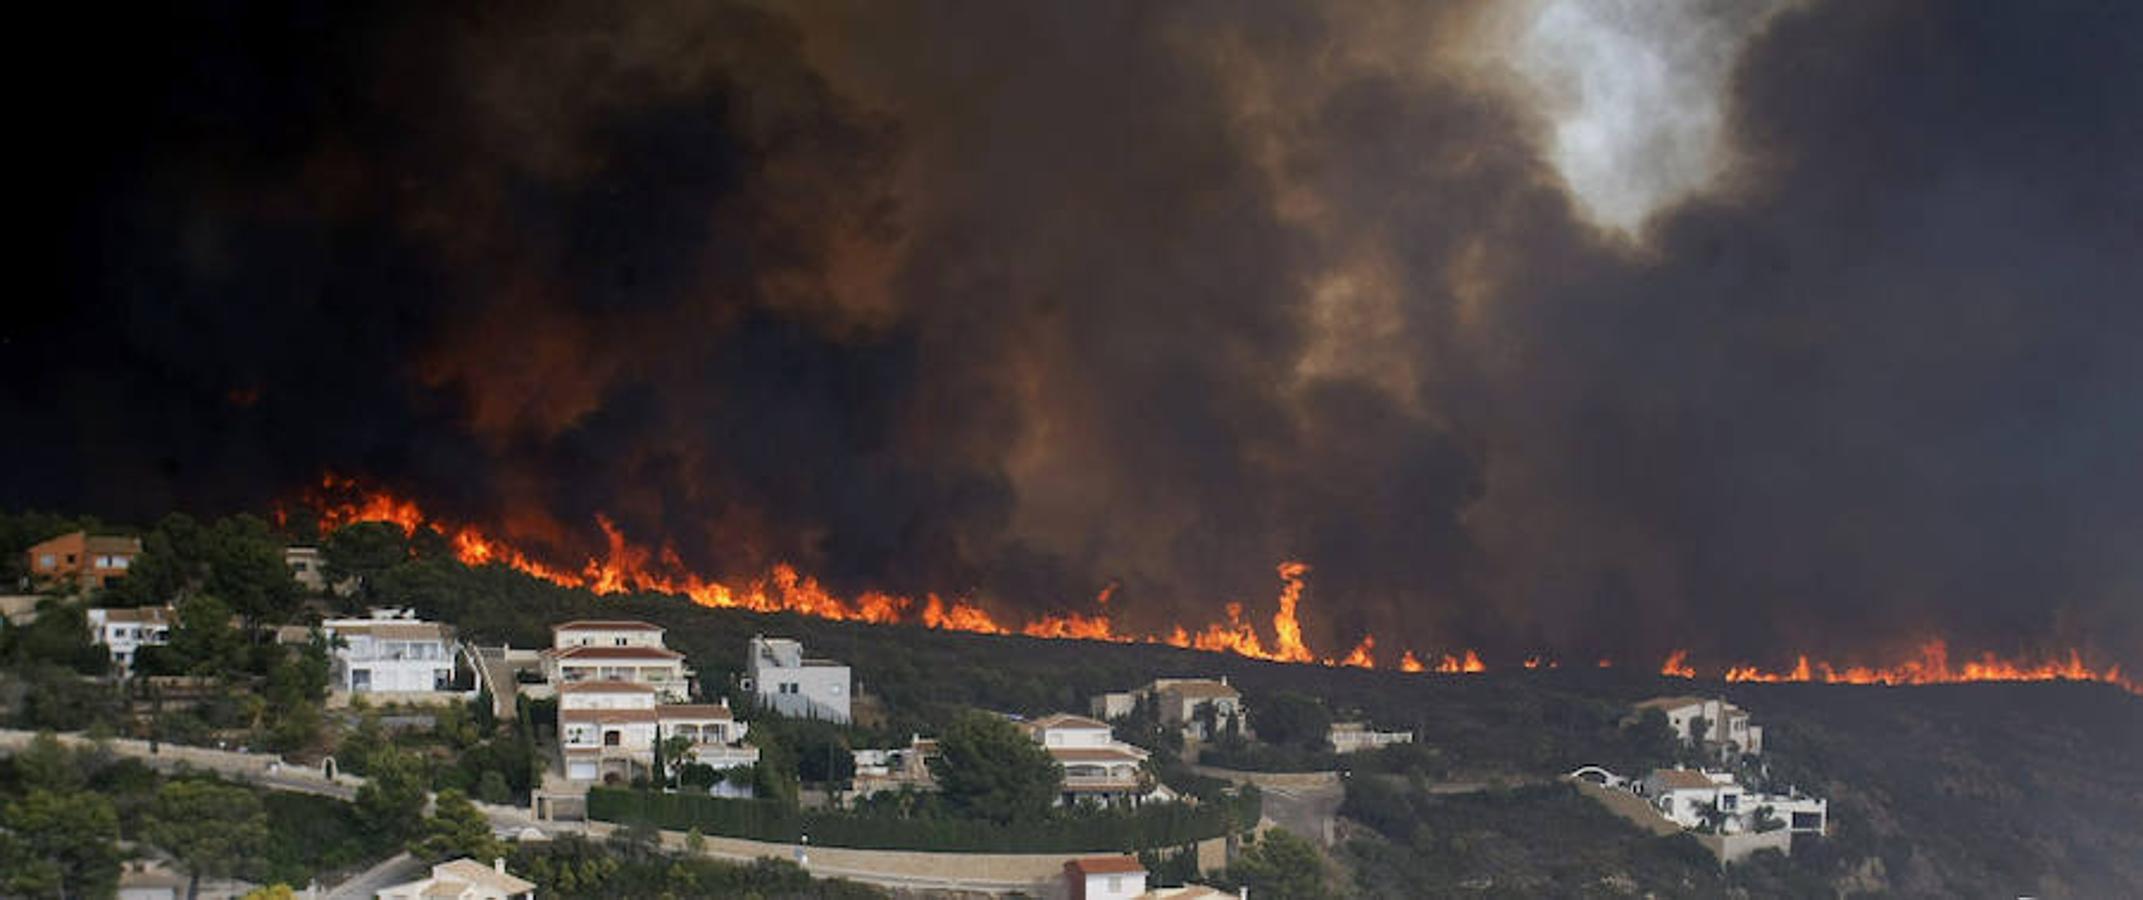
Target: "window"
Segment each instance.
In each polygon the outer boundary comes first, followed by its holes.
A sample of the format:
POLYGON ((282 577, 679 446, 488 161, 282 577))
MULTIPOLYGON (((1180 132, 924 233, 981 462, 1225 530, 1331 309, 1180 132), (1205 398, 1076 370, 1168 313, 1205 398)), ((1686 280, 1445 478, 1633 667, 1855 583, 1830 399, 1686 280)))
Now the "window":
POLYGON ((1724 810, 1733 811, 1737 809, 1738 805, 1738 794, 1726 794, 1721 797, 1721 805, 1724 810))
POLYGON ((43 569, 53 569, 57 564, 57 559, 55 554, 46 553, 39 556, 39 567, 43 569))
POLYGON ((72 565, 76 564, 78 559, 76 554, 66 554, 66 560, 67 564, 72 565))
POLYGON ((1113 875, 1107 878, 1107 891, 1112 894, 1122 893, 1122 877, 1113 875))
POLYGON ((620 746, 622 738, 621 732, 617 730, 609 730, 604 732, 603 739, 604 746, 620 746))
POLYGON ((130 558, 122 556, 113 557, 109 567, 115 569, 124 570, 128 568, 130 564, 130 558))
POLYGON ((304 573, 309 571, 309 563, 302 561, 296 561, 291 563, 290 567, 294 573, 304 573))
POLYGON ((628 639, 621 636, 614 638, 614 642, 615 646, 623 647, 628 645, 628 639))

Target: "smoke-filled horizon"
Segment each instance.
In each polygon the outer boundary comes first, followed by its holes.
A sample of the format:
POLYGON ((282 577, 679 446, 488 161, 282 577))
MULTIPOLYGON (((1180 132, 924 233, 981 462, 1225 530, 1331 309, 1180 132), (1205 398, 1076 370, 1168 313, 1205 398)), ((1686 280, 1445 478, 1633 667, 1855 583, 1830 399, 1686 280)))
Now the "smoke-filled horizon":
POLYGON ((1268 614, 1279 560, 1310 562, 1304 621, 1316 646, 1450 647, 1753 659, 1898 651, 1931 636, 2002 652, 2072 646, 2143 664, 2143 66, 2143 11, 2132 4, 1540 3, 1524 6, 1251 3, 543 4, 506 12, 399 3, 351 9, 179 10, 127 25, 83 75, 37 99, 35 293, 0 325, 0 411, 10 425, 0 507, 62 508, 145 522, 167 511, 263 510, 338 472, 572 562, 605 546, 597 518, 713 577, 749 577, 786 562, 838 589, 963 595, 1002 611, 1085 610, 1111 584, 1111 613, 1138 627, 1209 620, 1231 599, 1268 614))

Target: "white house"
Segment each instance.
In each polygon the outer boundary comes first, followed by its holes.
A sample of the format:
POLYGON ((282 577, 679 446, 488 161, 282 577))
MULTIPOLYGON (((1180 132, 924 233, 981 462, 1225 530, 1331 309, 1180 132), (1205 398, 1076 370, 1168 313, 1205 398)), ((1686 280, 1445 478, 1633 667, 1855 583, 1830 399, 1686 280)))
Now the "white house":
POLYGON ((1701 742, 1708 747, 1715 747, 1721 759, 1730 759, 1741 754, 1760 755, 1763 751, 1763 728, 1751 721, 1748 713, 1739 707, 1716 698, 1681 696, 1656 698, 1639 703, 1635 708, 1637 716, 1655 708, 1663 713, 1670 728, 1682 743, 1693 746, 1698 743, 1695 727, 1700 718, 1705 726, 1701 742))
POLYGON ((467 857, 432 866, 430 877, 381 889, 375 896, 380 900, 507 900, 535 897, 536 885, 507 872, 502 858, 488 866, 467 857))
POLYGON ((1134 900, 1146 892, 1147 872, 1134 856, 1101 856, 1068 860, 1064 865, 1067 896, 1073 900, 1134 900))
POLYGON ((293 545, 284 547, 284 560, 293 580, 310 591, 319 592, 326 590, 327 586, 323 569, 323 556, 317 547, 293 545))
POLYGON ((683 654, 659 645, 637 643, 622 645, 579 644, 545 650, 541 657, 546 677, 551 684, 561 688, 565 685, 588 681, 624 681, 652 685, 665 700, 683 701, 690 698, 690 670, 686 667, 683 654))
POLYGON ((1762 830, 1762 820, 1771 819, 1792 833, 1822 833, 1827 825, 1827 800, 1796 795, 1774 795, 1749 792, 1728 773, 1681 769, 1666 769, 1653 771, 1638 784, 1638 791, 1656 811, 1685 828, 1695 828, 1710 820, 1716 820, 1720 834, 1737 834, 1762 830))
POLYGON ((1364 722, 1332 722, 1328 732, 1328 740, 1337 753, 1349 753, 1376 749, 1391 745, 1412 743, 1414 739, 1413 731, 1376 731, 1364 722))
POLYGON ((552 626, 553 649, 562 650, 574 647, 592 646, 611 647, 665 647, 665 629, 654 624, 636 620, 575 620, 552 626))
POLYGON ((86 612, 93 642, 105 646, 122 672, 129 671, 141 646, 168 644, 170 631, 176 621, 175 611, 169 606, 128 608, 93 608, 86 612))
POLYGON ((640 682, 614 681, 579 681, 559 686, 558 733, 567 779, 582 782, 628 780, 637 774, 651 774, 657 737, 686 736, 694 741, 689 753, 693 760, 721 769, 754 764, 758 759, 758 748, 742 744, 749 726, 735 718, 727 704, 659 704, 657 686, 640 682))
POLYGON ((746 689, 754 691, 761 705, 785 716, 818 719, 841 723, 851 721, 851 667, 836 661, 807 657, 802 644, 794 639, 754 636, 748 643, 746 689))
POLYGON ((456 691, 456 672, 459 647, 451 625, 417 620, 410 609, 373 609, 369 617, 327 619, 319 627, 331 640, 331 669, 335 690, 349 694, 431 694, 452 692, 474 696, 475 690, 456 691))
POLYGON ((1113 720, 1132 714, 1140 702, 1151 699, 1155 702, 1159 720, 1162 724, 1181 729, 1188 736, 1198 740, 1212 739, 1214 731, 1225 731, 1229 718, 1235 718, 1239 729, 1246 725, 1241 694, 1228 683, 1226 676, 1219 677, 1161 678, 1132 691, 1107 693, 1094 697, 1090 704, 1091 714, 1100 719, 1113 720), (1210 707, 1210 717, 1204 710, 1210 707))
POLYGON ((1063 782, 1059 800, 1066 805, 1088 799, 1095 802, 1165 800, 1174 798, 1174 794, 1141 771, 1149 753, 1141 748, 1114 740, 1109 724, 1081 716, 1058 713, 1023 724, 1024 729, 1063 768, 1063 782))

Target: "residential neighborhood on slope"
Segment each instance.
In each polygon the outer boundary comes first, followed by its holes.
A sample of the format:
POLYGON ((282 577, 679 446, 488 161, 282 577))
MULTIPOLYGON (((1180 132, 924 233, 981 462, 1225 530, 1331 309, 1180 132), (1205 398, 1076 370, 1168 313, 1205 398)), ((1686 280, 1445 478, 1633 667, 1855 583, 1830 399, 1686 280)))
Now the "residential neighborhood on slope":
MULTIPOLYGON (((292 544, 247 558, 280 560, 297 603, 278 619, 181 592, 163 603, 108 605, 113 598, 155 599, 124 581, 140 565, 141 540, 77 533, 38 543, 23 562, 30 579, 50 592, 7 606, 9 630, 76 615, 78 639, 109 663, 99 682, 116 686, 129 715, 149 720, 151 744, 200 742, 235 752, 231 725, 166 729, 162 721, 230 721, 234 689, 268 722, 249 731, 283 750, 311 750, 300 771, 331 784, 371 778, 410 736, 437 780, 481 796, 493 816, 519 817, 495 832, 503 840, 622 827, 651 814, 673 833, 707 827, 703 838, 796 840, 795 862, 808 862, 803 833, 781 837, 779 816, 900 816, 903 809, 932 811, 871 840, 942 851, 931 829, 964 808, 953 794, 1025 766, 1035 779, 1036 816, 1120 816, 1208 822, 1184 845, 1197 861, 1167 863, 1167 888, 1148 878, 1161 863, 1127 856, 1069 855, 1047 881, 1054 896, 1146 898, 1226 896, 1189 878, 1240 853, 1248 837, 1227 834, 1272 823, 1230 818, 1250 789, 1228 786, 1210 759, 1242 760, 1253 766, 1318 765, 1323 771, 1272 770, 1277 785, 1344 784, 1348 770, 1365 766, 1369 781, 1435 764, 1438 748, 1419 748, 1420 730, 1376 724, 1364 711, 1283 692, 1248 697, 1226 674, 1158 676, 1132 689, 1089 695, 1088 714, 966 710, 946 729, 887 731, 884 698, 864 694, 854 668, 793 636, 760 632, 687 655, 662 624, 618 615, 519 623, 513 633, 548 635, 534 646, 468 639, 460 622, 393 603, 334 549, 292 544), (318 665, 318 711, 272 690, 308 665, 318 665), (500 754, 499 720, 512 720, 527 770, 500 754), (233 674, 249 653, 280 659, 264 677, 233 674)), ((1830 833, 1829 803, 1766 779, 1764 730, 1743 708, 1717 697, 1669 696, 1631 705, 1620 729, 1654 728, 1676 748, 1677 762, 1630 778, 1592 766, 1570 774, 1583 791, 1642 828, 1690 833, 1723 861, 1742 862, 1761 849, 1790 850, 1793 837, 1830 833)), ((428 863, 370 889, 379 897, 522 897, 556 872, 511 873, 498 855, 428 863)), ((175 881, 167 859, 144 858, 124 874, 130 896, 155 896, 175 881)), ((1313 841, 1333 842, 1333 824, 1310 821, 1304 829, 1313 841)))

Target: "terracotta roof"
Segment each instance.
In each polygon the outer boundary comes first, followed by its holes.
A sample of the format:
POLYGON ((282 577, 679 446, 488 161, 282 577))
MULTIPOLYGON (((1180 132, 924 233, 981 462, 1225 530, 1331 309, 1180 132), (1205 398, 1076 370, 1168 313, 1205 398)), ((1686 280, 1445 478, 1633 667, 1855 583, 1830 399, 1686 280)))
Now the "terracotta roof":
POLYGON ((567 682, 558 686, 557 690, 561 693, 652 693, 656 690, 653 684, 613 680, 567 682))
POLYGON ((636 620, 575 620, 553 625, 551 630, 555 632, 574 629, 589 630, 598 630, 665 631, 662 627, 647 622, 636 620))
POLYGON ((136 555, 142 552, 142 542, 139 538, 118 536, 92 535, 85 538, 85 552, 92 554, 121 554, 136 555))
POLYGON ((1168 685, 1159 691, 1163 693, 1173 693, 1184 697, 1199 698, 1240 697, 1240 692, 1232 686, 1212 681, 1191 681, 1168 685))
POLYGON ((135 607, 131 608, 106 608, 102 610, 106 623, 167 623, 175 619, 175 611, 170 607, 135 607))
POLYGON ((1094 729, 1107 730, 1111 727, 1106 723, 1091 718, 1064 713, 1057 713, 1030 722, 1030 727, 1038 730, 1047 729, 1094 729))
POLYGON ((450 627, 441 623, 428 623, 401 621, 379 621, 371 622, 323 625, 323 630, 342 635, 367 635, 377 638, 401 640, 447 639, 451 634, 450 627))
POLYGON ((1083 875, 1106 874, 1143 873, 1147 870, 1133 856, 1104 856, 1073 859, 1065 862, 1065 870, 1083 875))
POLYGON ((449 878, 488 887, 510 896, 527 893, 536 889, 536 884, 471 859, 463 858, 433 866, 434 877, 449 878))
POLYGON ((577 646, 554 651, 555 656, 562 659, 662 659, 667 660, 684 658, 682 653, 658 647, 577 646))
POLYGON ((718 704, 670 704, 657 707, 660 718, 667 720, 672 719, 733 719, 733 712, 730 707, 718 704))
POLYGON ((1693 789, 1707 789, 1719 786, 1703 773, 1698 771, 1682 769, 1655 770, 1647 780, 1656 781, 1663 787, 1670 790, 1693 789))
POLYGON ((559 716, 562 721, 593 722, 601 724, 647 722, 656 722, 659 714, 653 709, 577 709, 573 710, 561 710, 559 716))

